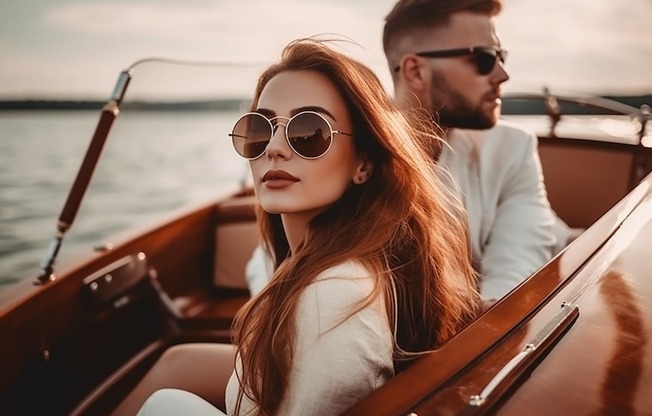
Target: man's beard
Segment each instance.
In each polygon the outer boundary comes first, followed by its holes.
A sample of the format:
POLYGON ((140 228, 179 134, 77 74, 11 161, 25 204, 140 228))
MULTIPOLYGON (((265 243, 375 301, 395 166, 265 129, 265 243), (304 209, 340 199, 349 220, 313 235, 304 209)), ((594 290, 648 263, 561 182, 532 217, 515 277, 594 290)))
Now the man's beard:
POLYGON ((487 129, 491 128, 496 124, 497 118, 494 114, 494 111, 488 112, 483 110, 481 101, 475 107, 462 95, 451 88, 443 79, 442 74, 433 74, 433 85, 431 86, 430 97, 434 108, 430 109, 438 123, 442 126, 448 128, 479 129, 487 129))

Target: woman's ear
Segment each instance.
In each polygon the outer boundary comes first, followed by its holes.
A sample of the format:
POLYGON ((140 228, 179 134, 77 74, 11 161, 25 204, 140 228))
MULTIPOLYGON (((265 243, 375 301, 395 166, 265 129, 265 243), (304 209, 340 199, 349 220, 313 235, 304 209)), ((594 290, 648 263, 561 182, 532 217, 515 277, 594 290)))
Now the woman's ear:
POLYGON ((354 173, 353 179, 353 183, 360 185, 366 182, 371 176, 373 172, 373 163, 369 159, 365 157, 360 162, 358 167, 354 173))

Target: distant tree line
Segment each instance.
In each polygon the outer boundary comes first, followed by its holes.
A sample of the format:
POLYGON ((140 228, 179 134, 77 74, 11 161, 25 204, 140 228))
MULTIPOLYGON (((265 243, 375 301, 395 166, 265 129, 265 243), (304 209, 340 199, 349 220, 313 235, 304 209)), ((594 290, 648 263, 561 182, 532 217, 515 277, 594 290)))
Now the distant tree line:
MULTIPOLYGON (((140 111, 243 111, 248 108, 249 100, 237 98, 201 101, 167 102, 146 102, 142 101, 126 102, 120 107, 125 110, 140 111)), ((105 105, 105 101, 85 100, 0 100, 0 111, 20 111, 43 110, 53 111, 62 110, 87 110, 98 111, 105 105)), ((516 99, 508 96, 503 99, 502 112, 506 114, 544 114, 548 112, 543 100, 530 100, 516 99)), ((602 97, 640 109, 643 104, 652 105, 652 95, 624 96, 607 95, 602 97)), ((613 114, 607 111, 600 111, 588 106, 569 105, 560 100, 563 114, 613 114)))
MULTIPOLYGON (((248 104, 248 100, 234 98, 228 99, 205 101, 161 102, 147 102, 141 101, 125 102, 120 107, 125 110, 156 111, 215 111, 240 110, 248 104)), ((0 111, 17 111, 46 110, 50 111, 65 110, 91 110, 96 111, 101 110, 106 103, 105 101, 83 100, 78 101, 72 100, 0 100, 0 111)))

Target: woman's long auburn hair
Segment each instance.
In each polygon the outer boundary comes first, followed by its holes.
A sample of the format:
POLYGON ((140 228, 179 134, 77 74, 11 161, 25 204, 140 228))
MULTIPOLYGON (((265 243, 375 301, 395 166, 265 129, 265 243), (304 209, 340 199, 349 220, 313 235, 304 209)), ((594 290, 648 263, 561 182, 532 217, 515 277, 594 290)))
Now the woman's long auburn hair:
POLYGON ((290 43, 283 51, 281 60, 267 69, 259 79, 251 109, 256 110, 260 95, 271 78, 284 71, 305 70, 318 72, 326 76, 339 90, 352 117, 355 148, 373 162, 373 173, 365 184, 351 186, 337 202, 312 220, 302 245, 294 252, 290 253, 279 215, 258 210, 258 218, 267 251, 274 260, 276 269, 267 287, 239 311, 234 322, 234 339, 242 365, 242 373, 237 372, 241 387, 236 406, 238 415, 244 393, 257 405, 259 415, 274 415, 286 393, 292 364, 297 304, 304 290, 320 272, 345 261, 358 260, 374 273, 376 288, 360 307, 383 295, 395 336, 395 365, 397 370, 416 355, 434 349, 450 338, 475 316, 479 308, 476 276, 471 266, 465 213, 460 203, 437 177, 433 156, 441 142, 426 112, 400 113, 373 72, 365 66, 315 40, 303 39, 290 43))

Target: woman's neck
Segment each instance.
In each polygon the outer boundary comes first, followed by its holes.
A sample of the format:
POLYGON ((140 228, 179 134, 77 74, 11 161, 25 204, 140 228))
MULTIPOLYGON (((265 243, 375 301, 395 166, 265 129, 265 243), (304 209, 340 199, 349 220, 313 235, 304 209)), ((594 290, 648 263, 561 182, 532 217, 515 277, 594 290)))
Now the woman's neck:
POLYGON ((292 213, 290 214, 281 214, 281 217, 285 234, 288 241, 289 247, 291 252, 295 252, 305 238, 308 229, 308 225, 314 216, 315 215, 308 215, 305 213, 292 213))

